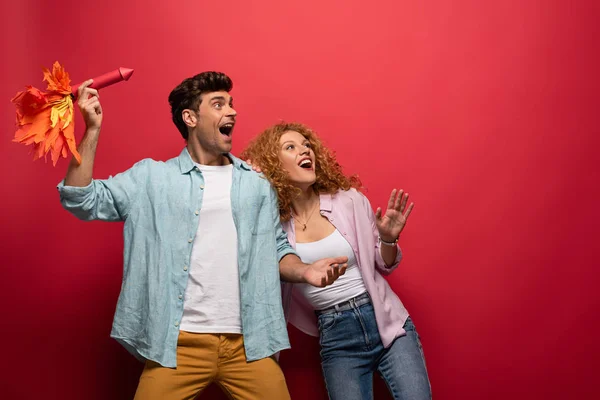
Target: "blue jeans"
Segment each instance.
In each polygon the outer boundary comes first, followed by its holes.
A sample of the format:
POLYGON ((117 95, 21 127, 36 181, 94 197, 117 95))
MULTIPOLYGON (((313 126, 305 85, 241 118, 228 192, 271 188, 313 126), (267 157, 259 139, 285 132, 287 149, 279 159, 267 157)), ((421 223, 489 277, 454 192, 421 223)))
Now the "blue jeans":
POLYGON ((330 400, 364 400, 373 398, 373 373, 378 370, 395 400, 418 400, 431 399, 431 389, 419 336, 410 317, 404 324, 406 335, 396 338, 390 347, 384 348, 379 335, 373 307, 368 299, 368 295, 361 295, 335 310, 318 316, 318 324, 320 336, 322 368, 330 400))

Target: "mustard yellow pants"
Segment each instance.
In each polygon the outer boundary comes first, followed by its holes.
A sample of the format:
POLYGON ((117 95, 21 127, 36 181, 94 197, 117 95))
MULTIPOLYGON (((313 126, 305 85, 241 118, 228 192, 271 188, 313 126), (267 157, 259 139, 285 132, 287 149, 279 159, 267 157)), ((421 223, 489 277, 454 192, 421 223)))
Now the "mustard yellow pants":
POLYGON ((147 361, 141 376, 134 400, 192 400, 214 381, 233 400, 289 400, 290 397, 284 377, 278 363, 271 357, 247 363, 243 342, 243 336, 238 334, 210 334, 185 332, 181 331, 178 339, 176 368, 166 368, 152 361, 147 361))

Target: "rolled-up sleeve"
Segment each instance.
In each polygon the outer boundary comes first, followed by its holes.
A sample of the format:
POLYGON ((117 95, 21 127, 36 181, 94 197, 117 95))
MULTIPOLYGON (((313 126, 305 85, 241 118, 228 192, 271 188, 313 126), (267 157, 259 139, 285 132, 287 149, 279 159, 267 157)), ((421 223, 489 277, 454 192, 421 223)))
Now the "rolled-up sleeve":
POLYGON ((387 266, 381 254, 381 249, 380 251, 381 244, 377 242, 376 246, 375 259, 375 264, 378 269, 382 274, 387 275, 389 274, 398 267, 402 259, 402 252, 399 246, 397 248, 397 255, 394 262, 391 266, 387 266))
POLYGON ((63 179, 57 186, 63 208, 82 220, 124 221, 136 199, 140 186, 144 184, 148 174, 149 160, 142 160, 126 171, 104 180, 93 180, 89 185, 82 187, 66 186, 63 179))

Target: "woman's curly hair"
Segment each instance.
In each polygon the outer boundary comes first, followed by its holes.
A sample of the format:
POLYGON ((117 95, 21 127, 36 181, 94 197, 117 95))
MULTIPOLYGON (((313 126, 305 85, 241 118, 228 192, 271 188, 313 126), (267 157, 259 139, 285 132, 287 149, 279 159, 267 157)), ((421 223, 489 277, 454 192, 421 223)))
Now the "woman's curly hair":
POLYGON ((360 189, 362 185, 357 175, 348 177, 343 174, 342 168, 337 161, 334 153, 325 147, 314 131, 302 124, 281 122, 265 130, 252 140, 240 156, 244 160, 251 160, 252 164, 259 166, 266 177, 276 190, 278 196, 280 219, 284 222, 291 218, 291 211, 292 199, 300 193, 300 189, 292 185, 289 180, 288 173, 283 169, 279 157, 281 136, 288 131, 294 131, 300 133, 310 142, 311 148, 315 155, 315 164, 316 182, 312 185, 316 193, 326 193, 333 194, 340 190, 348 190, 352 188, 360 189))

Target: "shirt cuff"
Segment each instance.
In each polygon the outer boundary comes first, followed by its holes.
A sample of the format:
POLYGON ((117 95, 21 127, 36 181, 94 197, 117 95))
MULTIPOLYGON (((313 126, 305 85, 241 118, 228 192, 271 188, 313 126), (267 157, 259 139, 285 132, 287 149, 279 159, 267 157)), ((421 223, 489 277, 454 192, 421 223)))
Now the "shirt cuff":
POLYGON ((284 250, 278 252, 278 261, 282 261, 280 260, 285 256, 289 254, 291 254, 295 255, 299 257, 298 255, 293 248, 290 247, 284 250))
POLYGON ((395 259, 392 265, 388 266, 386 264, 381 254, 381 246, 380 244, 376 250, 376 260, 377 264, 379 264, 383 270, 392 271, 396 268, 397 268, 402 259, 402 252, 400 246, 397 245, 397 254, 395 259))
POLYGON ((67 198, 73 200, 86 197, 88 195, 93 191, 93 179, 88 186, 82 187, 68 186, 64 184, 64 179, 57 185, 57 189, 62 198, 67 198))

